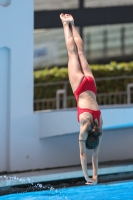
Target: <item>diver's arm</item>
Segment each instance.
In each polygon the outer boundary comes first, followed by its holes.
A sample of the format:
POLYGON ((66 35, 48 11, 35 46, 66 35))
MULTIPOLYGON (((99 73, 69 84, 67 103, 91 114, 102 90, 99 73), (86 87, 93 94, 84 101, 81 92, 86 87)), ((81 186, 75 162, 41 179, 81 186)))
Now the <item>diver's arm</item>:
POLYGON ((98 158, 100 146, 102 138, 102 134, 99 138, 99 144, 94 150, 92 156, 92 178, 96 180, 97 182, 98 180, 98 158))
POLYGON ((79 141, 80 155, 80 159, 83 172, 84 176, 87 182, 88 180, 89 182, 89 179, 87 167, 87 162, 86 147, 86 140, 88 136, 88 132, 87 134, 86 129, 88 125, 88 121, 85 120, 87 119, 82 116, 82 119, 80 119, 80 128, 79 141))
POLYGON ((94 154, 93 152, 92 159, 92 178, 96 180, 98 179, 98 154, 94 154))
POLYGON ((100 125, 101 135, 99 137, 99 144, 94 150, 92 156, 92 178, 96 180, 97 183, 98 179, 98 158, 100 146, 103 135, 102 129, 103 123, 102 117, 100 117, 100 121, 101 127, 100 125))
MULTIPOLYGON (((95 153, 93 153, 92 165, 93 167, 93 177, 91 178, 88 176, 87 163, 86 147, 86 146, 84 141, 79 141, 80 149, 80 156, 81 164, 83 172, 85 179, 87 182, 86 184, 91 185, 95 185, 97 183, 97 179, 98 165, 98 157, 95 157, 95 153)), ((95 150, 94 152, 96 152, 95 150)))
POLYGON ((86 148, 85 143, 83 140, 82 142, 80 138, 79 144, 80 150, 80 159, 83 172, 84 176, 87 182, 88 180, 89 182, 89 179, 87 167, 87 161, 86 148))

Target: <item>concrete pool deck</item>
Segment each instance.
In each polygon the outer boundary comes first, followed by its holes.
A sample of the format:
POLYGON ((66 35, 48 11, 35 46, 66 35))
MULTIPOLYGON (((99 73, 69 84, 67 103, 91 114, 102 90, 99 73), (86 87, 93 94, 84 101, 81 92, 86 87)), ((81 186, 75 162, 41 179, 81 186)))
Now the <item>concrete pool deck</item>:
MULTIPOLYGON (((39 183, 44 182, 42 183, 47 183, 55 181, 59 181, 69 179, 74 179, 83 178, 83 173, 81 167, 82 166, 71 166, 73 167, 68 167, 53 169, 42 170, 25 172, 19 173, 14 173, 3 175, 0 176, 0 187, 7 187, 20 185, 31 184, 39 183)), ((109 163, 99 164, 99 172, 98 170, 99 177, 102 176, 106 176, 119 174, 120 175, 126 173, 133 173, 133 162, 130 161, 130 162, 109 163)), ((92 166, 88 165, 88 174, 91 175, 92 173, 91 167, 92 166)))

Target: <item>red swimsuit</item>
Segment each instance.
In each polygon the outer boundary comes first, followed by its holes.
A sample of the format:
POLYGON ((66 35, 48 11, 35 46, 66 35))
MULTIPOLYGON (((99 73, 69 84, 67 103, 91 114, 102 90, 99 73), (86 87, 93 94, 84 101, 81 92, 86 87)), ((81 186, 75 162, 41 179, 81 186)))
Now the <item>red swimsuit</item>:
MULTIPOLYGON (((77 102, 78 100, 78 98, 80 94, 88 90, 89 90, 95 93, 96 94, 97 94, 96 83, 95 85, 94 79, 90 76, 84 76, 79 86, 75 92, 74 91, 74 95, 76 99, 77 102)), ((98 121, 98 125, 100 122, 100 114, 101 114, 100 110, 92 110, 88 108, 81 108, 77 106, 78 114, 78 122, 79 120, 79 115, 83 113, 83 112, 87 112, 91 113, 93 117, 93 122, 96 118, 98 121)))

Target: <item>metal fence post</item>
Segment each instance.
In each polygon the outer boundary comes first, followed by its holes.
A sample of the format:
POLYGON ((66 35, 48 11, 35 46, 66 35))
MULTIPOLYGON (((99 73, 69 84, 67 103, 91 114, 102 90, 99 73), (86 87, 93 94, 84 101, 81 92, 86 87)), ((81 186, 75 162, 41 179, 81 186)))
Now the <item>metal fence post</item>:
POLYGON ((131 102, 131 94, 130 90, 133 86, 133 83, 131 83, 127 85, 127 104, 130 104, 131 102))
POLYGON ((60 94, 63 94, 63 108, 66 108, 66 90, 64 89, 59 89, 61 90, 57 90, 56 93, 56 109, 60 109, 60 94))

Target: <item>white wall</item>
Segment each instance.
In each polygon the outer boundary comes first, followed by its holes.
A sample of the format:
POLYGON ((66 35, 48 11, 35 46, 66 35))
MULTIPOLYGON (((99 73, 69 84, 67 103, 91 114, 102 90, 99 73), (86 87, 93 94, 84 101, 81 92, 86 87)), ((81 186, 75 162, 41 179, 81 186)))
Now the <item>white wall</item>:
MULTIPOLYGON (((52 137, 53 136, 69 134, 74 133, 79 133, 79 124, 77 120, 77 113, 76 109, 72 109, 68 110, 60 110, 56 111, 56 110, 52 112, 50 111, 41 112, 40 115, 40 138, 52 137)), ((123 107, 125 106, 119 107, 115 107, 115 108, 112 106, 104 108, 104 106, 101 106, 102 115, 103 121, 103 129, 104 131, 107 130, 120 128, 129 125, 131 123, 133 127, 133 105, 130 106, 132 107, 123 107)))
MULTIPOLYGON (((21 144, 21 138, 25 137, 24 135, 29 131, 30 123, 25 130, 25 124, 29 119, 31 122, 31 116, 33 116, 33 0, 14 0, 10 1, 6 0, 0 0, 0 57, 0 61, 1 77, 2 77, 0 89, 1 98, 0 103, 1 112, 0 113, 0 117, 2 126, 0 129, 0 133, 2 138, 0 140, 0 147, 2 151, 0 155, 0 160, 2 161, 0 164, 0 171, 12 170, 16 170, 18 166, 14 167, 13 161, 20 162, 15 159, 24 160, 23 150, 25 145, 21 144), (23 154, 18 154, 20 150, 23 154), (17 140, 18 136, 20 138, 17 140)), ((32 165, 29 166, 32 167, 32 165)))
POLYGON ((1 146, 0 155, 0 166, 4 169, 6 169, 7 163, 7 159, 5 159, 6 156, 7 158, 9 154, 8 150, 10 149, 6 148, 9 144, 9 113, 9 106, 10 102, 9 93, 9 62, 10 50, 7 48, 1 48, 0 51, 0 148, 1 146))
MULTIPOLYGON (((77 113, 75 109, 71 110, 67 110, 48 112, 49 111, 40 113, 41 120, 40 129, 40 135, 41 141, 47 150, 43 152, 46 159, 45 165, 49 163, 49 167, 58 166, 68 166, 73 165, 80 164, 79 155, 78 137, 79 133, 79 125, 76 118, 77 113)), ((102 115, 104 123, 103 124, 103 138, 100 150, 99 159, 100 162, 114 161, 123 160, 133 159, 133 117, 133 105, 130 107, 125 108, 123 107, 119 108, 111 106, 110 108, 101 108, 102 115)), ((88 150, 87 152, 88 156, 88 163, 91 163, 91 157, 92 151, 88 150)))
MULTIPOLYGON (((1 26, 0 35, 0 172, 5 171, 19 171, 32 169, 65 166, 80 164, 79 156, 78 139, 79 125, 76 119, 76 110, 47 112, 33 112, 33 0, 14 0, 10 1, 6 0, 0 0, 0 28, 1 26), (1 6, 4 1, 6 6, 1 6)), ((123 143, 125 139, 125 132, 116 131, 110 132, 106 130, 100 153, 100 160, 102 161, 132 158, 132 154, 127 147, 127 141, 129 146, 132 151, 132 139, 133 141, 132 129, 130 128, 126 133, 126 142, 124 145, 123 143), (122 143, 120 146, 121 151, 117 151, 118 147, 117 142, 119 138, 123 138, 122 143)), ((118 111, 117 109, 113 111, 109 110, 103 110, 103 117, 105 122, 104 126, 115 125, 117 120, 112 121, 114 116, 118 117, 117 123, 120 117, 123 120, 122 111, 124 116, 125 110, 118 111), (110 120, 108 116, 112 116, 110 120)), ((125 118, 128 122, 132 122, 133 110, 128 108, 127 108, 126 113, 127 117, 125 118)), ((91 162, 91 151, 88 151, 89 158, 88 162, 91 162)))

